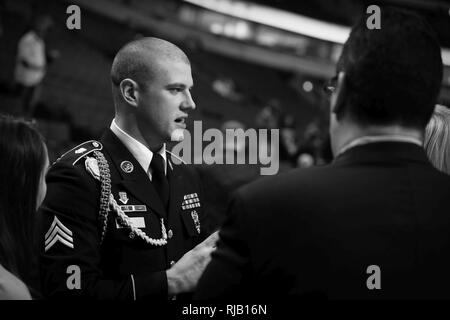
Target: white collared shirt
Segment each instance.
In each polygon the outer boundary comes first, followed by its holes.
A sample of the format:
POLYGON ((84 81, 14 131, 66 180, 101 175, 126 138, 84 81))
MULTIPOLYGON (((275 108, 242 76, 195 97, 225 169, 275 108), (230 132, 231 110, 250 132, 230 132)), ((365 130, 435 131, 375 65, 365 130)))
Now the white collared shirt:
MULTIPOLYGON (((127 148, 148 175, 151 181, 152 178, 152 171, 150 167, 150 164, 153 157, 153 152, 140 142, 127 133, 122 129, 118 125, 113 118, 110 128, 111 130, 127 148)), ((164 159, 164 169, 166 176, 167 174, 166 145, 164 144, 158 152, 164 159)))

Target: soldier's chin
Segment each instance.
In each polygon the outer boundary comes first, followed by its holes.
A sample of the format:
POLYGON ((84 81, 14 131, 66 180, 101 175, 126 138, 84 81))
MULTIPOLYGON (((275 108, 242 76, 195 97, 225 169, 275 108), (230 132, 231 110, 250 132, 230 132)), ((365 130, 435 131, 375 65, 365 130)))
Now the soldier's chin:
POLYGON ((184 140, 184 129, 178 128, 171 133, 171 141, 175 142, 179 142, 184 140))

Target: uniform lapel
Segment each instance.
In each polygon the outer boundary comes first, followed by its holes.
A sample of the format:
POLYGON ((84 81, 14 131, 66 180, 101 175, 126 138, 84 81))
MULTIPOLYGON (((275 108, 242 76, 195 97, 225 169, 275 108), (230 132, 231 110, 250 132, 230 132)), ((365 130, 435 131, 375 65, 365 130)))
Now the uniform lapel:
POLYGON ((184 189, 183 176, 180 169, 178 165, 173 164, 170 160, 170 156, 168 153, 167 158, 167 172, 170 188, 170 193, 169 210, 168 208, 169 213, 169 217, 176 217, 178 213, 181 208, 182 200, 184 193, 184 189))
POLYGON ((151 208, 162 218, 166 218, 167 215, 163 205, 159 196, 149 178, 147 174, 125 146, 114 134, 109 128, 102 137, 101 141, 107 154, 111 160, 120 176, 121 180, 118 184, 122 186, 130 192, 135 197, 151 208), (126 172, 123 170, 121 165, 124 161, 129 161, 132 165, 134 169, 130 172, 126 172))

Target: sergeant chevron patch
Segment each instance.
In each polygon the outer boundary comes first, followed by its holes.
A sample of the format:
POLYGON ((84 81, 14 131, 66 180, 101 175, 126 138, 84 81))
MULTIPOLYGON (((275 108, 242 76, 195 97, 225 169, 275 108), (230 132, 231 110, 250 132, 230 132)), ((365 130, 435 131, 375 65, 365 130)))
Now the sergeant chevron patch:
POLYGON ((60 242, 64 245, 70 248, 74 249, 73 240, 73 235, 72 231, 62 224, 59 219, 55 215, 55 217, 49 229, 45 235, 45 252, 49 250, 52 246, 58 242, 60 242))

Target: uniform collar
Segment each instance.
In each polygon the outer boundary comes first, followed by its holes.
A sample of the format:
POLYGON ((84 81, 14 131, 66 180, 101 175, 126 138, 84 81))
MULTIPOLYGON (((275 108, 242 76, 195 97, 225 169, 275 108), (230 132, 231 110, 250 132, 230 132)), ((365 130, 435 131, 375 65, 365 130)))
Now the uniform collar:
MULTIPOLYGON (((148 172, 151 161, 153 157, 153 152, 140 142, 127 133, 117 125, 115 119, 113 119, 110 128, 116 137, 123 143, 133 156, 138 162, 145 172, 148 172)), ((158 152, 164 159, 164 168, 166 175, 167 173, 166 146, 165 144, 164 144, 158 152)))

